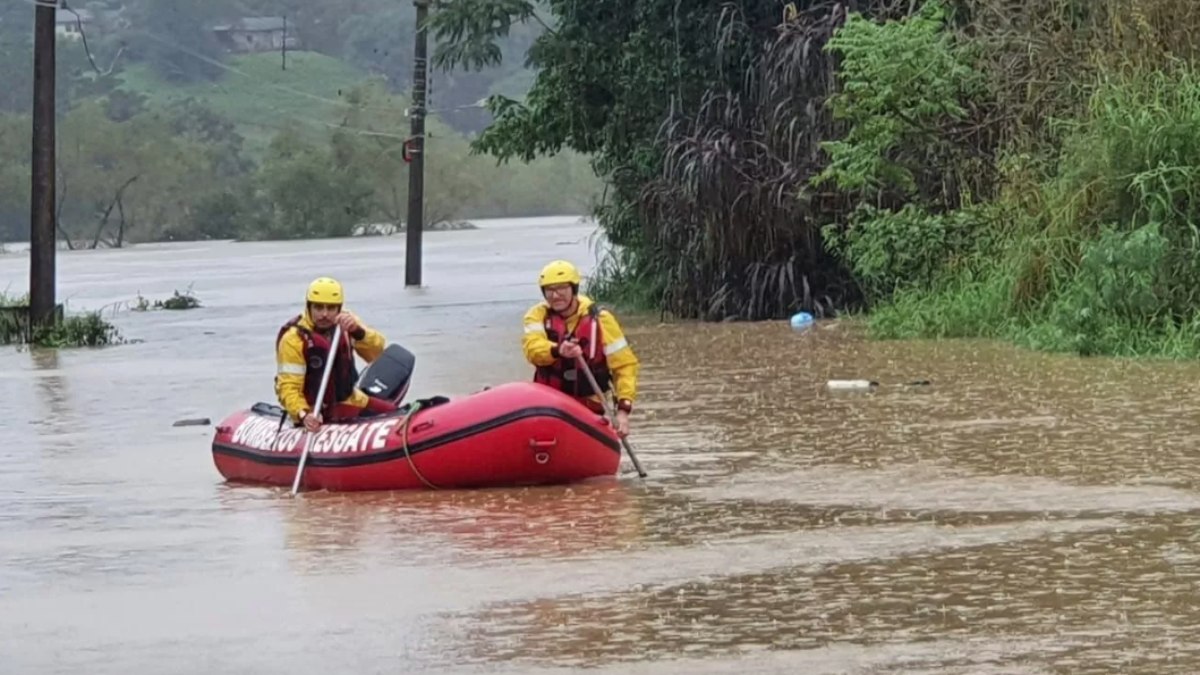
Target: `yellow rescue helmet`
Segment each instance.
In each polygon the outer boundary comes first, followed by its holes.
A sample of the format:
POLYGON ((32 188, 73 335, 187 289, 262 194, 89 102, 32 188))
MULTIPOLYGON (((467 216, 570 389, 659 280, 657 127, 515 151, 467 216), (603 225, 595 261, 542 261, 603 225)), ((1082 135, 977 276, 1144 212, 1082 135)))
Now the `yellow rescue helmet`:
POLYGON ((555 260, 546 265, 541 272, 539 279, 539 287, 545 287, 551 285, 565 283, 572 284, 578 286, 581 282, 581 276, 576 267, 569 262, 562 260, 555 260))
POLYGON ((306 300, 311 303, 316 303, 332 305, 342 305, 344 300, 342 285, 337 281, 329 277, 319 277, 310 283, 307 291, 306 300))

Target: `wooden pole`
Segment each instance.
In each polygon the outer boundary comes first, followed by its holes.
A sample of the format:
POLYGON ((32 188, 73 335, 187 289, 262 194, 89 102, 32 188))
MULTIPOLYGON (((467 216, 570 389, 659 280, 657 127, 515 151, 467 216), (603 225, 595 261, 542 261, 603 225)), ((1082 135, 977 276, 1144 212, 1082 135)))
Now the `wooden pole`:
POLYGON ((56 255, 55 114, 56 37, 55 30, 56 6, 38 3, 35 12, 34 41, 34 75, 32 120, 30 265, 30 320, 32 326, 50 326, 55 320, 55 261, 56 255))
POLYGON ((424 178, 427 52, 427 31, 426 22, 429 0, 413 0, 416 11, 416 36, 414 52, 412 99, 410 111, 412 144, 410 150, 408 213, 406 228, 406 287, 417 287, 421 286, 422 244, 424 205, 423 196, 424 178))

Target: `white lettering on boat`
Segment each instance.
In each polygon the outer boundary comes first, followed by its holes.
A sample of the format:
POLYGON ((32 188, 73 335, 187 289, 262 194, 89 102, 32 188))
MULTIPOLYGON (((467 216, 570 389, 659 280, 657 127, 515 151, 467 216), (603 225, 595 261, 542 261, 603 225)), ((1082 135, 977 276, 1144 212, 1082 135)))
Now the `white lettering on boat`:
MULTIPOLYGON (((353 424, 332 424, 323 426, 315 435, 309 454, 342 454, 384 450, 387 446, 387 439, 400 421, 393 419, 353 424)), ((300 452, 306 439, 303 429, 286 426, 281 429, 278 420, 255 416, 244 419, 234 430, 230 439, 232 444, 255 450, 283 453, 300 452)))

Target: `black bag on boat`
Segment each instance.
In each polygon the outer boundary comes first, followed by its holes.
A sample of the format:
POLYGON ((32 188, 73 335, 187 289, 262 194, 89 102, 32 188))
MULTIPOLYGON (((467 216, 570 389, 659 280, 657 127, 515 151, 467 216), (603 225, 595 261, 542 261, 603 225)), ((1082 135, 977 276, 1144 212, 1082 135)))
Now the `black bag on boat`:
POLYGON ((421 399, 411 402, 399 407, 399 411, 403 414, 408 414, 414 411, 414 406, 421 410, 430 408, 450 402, 448 397, 439 395, 435 395, 427 398, 421 399))

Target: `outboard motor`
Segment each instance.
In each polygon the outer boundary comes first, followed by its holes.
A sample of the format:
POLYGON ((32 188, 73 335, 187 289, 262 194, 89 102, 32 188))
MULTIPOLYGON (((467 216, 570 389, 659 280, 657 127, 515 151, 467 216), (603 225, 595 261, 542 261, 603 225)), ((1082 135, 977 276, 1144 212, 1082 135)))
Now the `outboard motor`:
POLYGON ((358 386, 367 394, 399 405, 407 393, 415 365, 415 356, 399 344, 390 344, 377 360, 372 363, 360 377, 358 386))

